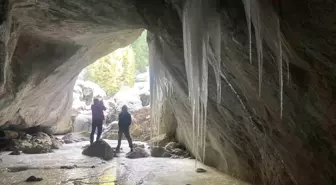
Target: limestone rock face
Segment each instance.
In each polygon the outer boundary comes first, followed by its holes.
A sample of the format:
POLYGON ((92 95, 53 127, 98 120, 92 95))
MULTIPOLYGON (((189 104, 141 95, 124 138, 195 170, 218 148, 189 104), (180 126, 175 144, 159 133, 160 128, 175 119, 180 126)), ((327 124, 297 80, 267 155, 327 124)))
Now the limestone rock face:
MULTIPOLYGON (((252 32, 252 65, 249 61, 249 43, 246 17, 243 2, 238 0, 221 1, 217 8, 221 16, 221 44, 221 93, 221 102, 217 103, 217 85, 213 67, 209 64, 208 89, 206 153, 204 162, 222 171, 255 184, 293 185, 328 185, 335 182, 336 139, 335 134, 336 59, 335 29, 334 22, 336 15, 335 2, 330 0, 307 0, 281 1, 281 27, 283 50, 286 55, 284 63, 283 115, 280 119, 280 89, 278 64, 274 50, 277 41, 275 37, 275 22, 268 19, 276 15, 270 1, 262 0, 252 1, 262 3, 260 10, 261 24, 264 28, 263 66, 261 96, 258 96, 259 79, 257 55, 254 36, 252 32), (289 80, 287 80, 287 69, 289 69, 289 80), (288 58, 289 64, 285 65, 288 58)), ((151 78, 158 77, 160 86, 170 88, 164 99, 164 108, 160 112, 163 120, 161 132, 172 134, 191 151, 195 157, 202 158, 203 150, 193 148, 192 119, 191 108, 188 96, 188 87, 183 48, 182 13, 184 1, 116 0, 95 2, 86 0, 80 1, 10 1, 1 1, 0 21, 0 125, 14 125, 25 127, 41 125, 53 128, 58 133, 69 131, 69 112, 72 102, 72 91, 76 77, 83 68, 96 59, 120 47, 128 45, 139 36, 143 27, 149 30, 150 58, 157 59, 151 69, 151 78)), ((253 8, 252 13, 259 12, 253 8)))
POLYGON ((99 58, 121 47, 126 46, 139 37, 142 31, 141 26, 142 22, 134 4, 127 0, 123 1, 94 2, 60 1, 13 2, 9 5, 9 0, 1 1, 0 29, 0 125, 18 125, 22 127, 28 127, 40 125, 53 128, 54 132, 62 133, 71 131, 70 110, 72 103, 72 93, 76 77, 82 69, 99 58))

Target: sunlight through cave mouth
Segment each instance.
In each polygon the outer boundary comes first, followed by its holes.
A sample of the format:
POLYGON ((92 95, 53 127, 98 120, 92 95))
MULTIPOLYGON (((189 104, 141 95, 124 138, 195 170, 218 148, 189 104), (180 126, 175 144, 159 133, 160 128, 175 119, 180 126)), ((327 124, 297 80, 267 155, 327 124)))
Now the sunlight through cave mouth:
POLYGON ((91 127, 92 117, 90 108, 94 98, 102 100, 107 109, 104 113, 106 118, 103 130, 103 139, 117 139, 116 126, 119 113, 123 104, 127 106, 133 118, 133 124, 131 128, 131 133, 135 140, 147 141, 150 137, 149 129, 150 123, 150 99, 149 76, 148 49, 148 45, 146 39, 148 31, 144 30, 138 39, 128 46, 120 48, 109 54, 100 58, 96 61, 82 70, 76 81, 73 92, 72 119, 72 132, 79 132, 88 136, 91 131, 91 127))

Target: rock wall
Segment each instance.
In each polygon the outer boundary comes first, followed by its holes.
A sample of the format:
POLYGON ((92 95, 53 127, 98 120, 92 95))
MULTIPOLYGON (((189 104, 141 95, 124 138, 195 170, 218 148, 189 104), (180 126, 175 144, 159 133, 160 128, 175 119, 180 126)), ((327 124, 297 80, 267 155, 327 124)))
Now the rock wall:
POLYGON ((68 119, 72 101, 72 91, 76 77, 82 69, 100 57, 118 48, 126 46, 136 39, 141 33, 141 22, 134 5, 127 1, 107 1, 97 2, 85 1, 81 2, 77 1, 15 1, 1 0, 0 45, 0 126, 17 125, 21 127, 28 127, 40 125, 47 127, 57 127, 55 132, 64 132, 69 131, 70 126, 68 121, 62 121, 68 119))
MULTIPOLYGON (((315 184, 326 185, 333 184, 336 180, 334 175, 336 171, 335 140, 335 96, 336 92, 335 63, 336 52, 334 18, 336 17, 335 2, 331 0, 297 1, 281 1, 282 11, 281 16, 283 40, 289 48, 285 48, 286 52, 290 51, 289 69, 290 79, 285 81, 284 90, 284 110, 282 119, 280 119, 279 75, 270 40, 265 40, 262 92, 261 97, 258 96, 258 69, 255 45, 253 41, 252 64, 249 63, 249 48, 246 18, 242 1, 236 0, 221 1, 218 7, 221 17, 222 64, 221 103, 216 104, 216 92, 217 86, 213 70, 209 67, 207 137, 205 163, 213 166, 232 175, 256 184, 288 185, 293 184, 311 185, 315 184)), ((74 80, 80 71, 91 62, 107 53, 133 42, 141 33, 140 28, 146 28, 150 32, 148 40, 155 49, 150 54, 161 58, 155 62, 161 64, 164 68, 152 68, 152 74, 159 78, 169 90, 165 97, 177 121, 175 136, 191 150, 192 146, 191 117, 191 109, 188 97, 187 79, 183 53, 182 10, 184 1, 145 0, 141 1, 129 0, 103 0, 98 2, 69 0, 70 1, 14 1, 2 0, 0 4, 0 125, 19 125, 27 127, 40 125, 57 127, 71 106, 71 97, 74 80)), ((273 8, 265 6, 262 22, 269 26, 268 16, 274 16, 273 8)), ((272 1, 258 0, 264 4, 268 4, 272 1)), ((162 111, 160 115, 172 115, 162 111)), ((58 130, 67 130, 63 126, 58 130)))
MULTIPOLYGON (((322 10, 331 10, 328 6, 335 7, 335 3, 329 2, 316 1, 309 3, 302 1, 288 2, 282 2, 282 29, 284 41, 287 45, 286 51, 290 51, 289 70, 290 77, 288 82, 285 74, 284 95, 283 106, 284 110, 282 120, 280 116, 280 107, 278 67, 271 45, 265 41, 262 92, 261 97, 258 96, 258 66, 256 50, 253 41, 252 64, 249 63, 249 51, 248 34, 243 3, 239 1, 221 1, 220 10, 221 15, 222 65, 222 80, 221 104, 216 104, 216 81, 213 69, 209 66, 209 89, 206 148, 205 163, 215 167, 232 175, 246 180, 255 184, 330 184, 335 182, 335 136, 334 132, 335 116, 335 64, 332 60, 335 56, 335 43, 327 42, 335 39, 330 19, 336 12, 332 10, 323 15, 322 10), (315 34, 307 29, 314 29, 315 34), (323 34, 318 28, 324 29, 323 34)), ((152 69, 154 77, 160 75, 164 78, 170 79, 170 92, 166 94, 178 122, 176 132, 177 138, 193 151, 193 144, 191 116, 191 109, 188 96, 187 80, 184 65, 182 30, 181 24, 172 24, 173 20, 181 19, 182 6, 174 3, 170 8, 170 13, 165 12, 159 19, 165 25, 169 25, 153 35, 148 39, 156 50, 150 55, 159 55, 160 60, 155 60, 151 63, 161 62, 170 76, 162 75, 162 69, 158 67, 152 69)), ((267 19, 268 15, 262 14, 264 23, 268 26, 267 19)), ((275 13, 271 8, 265 11, 275 13)), ((203 154, 201 150, 193 155, 203 154)), ((163 90, 168 84, 162 83, 163 90)))

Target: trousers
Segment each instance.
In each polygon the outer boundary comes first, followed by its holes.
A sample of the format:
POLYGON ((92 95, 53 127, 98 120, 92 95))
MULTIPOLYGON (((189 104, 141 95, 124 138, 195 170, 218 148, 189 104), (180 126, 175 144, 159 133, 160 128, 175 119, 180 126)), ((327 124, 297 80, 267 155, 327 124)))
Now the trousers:
POLYGON ((132 139, 130 135, 129 128, 124 128, 126 129, 119 129, 118 136, 118 142, 117 149, 119 149, 121 145, 121 140, 123 135, 125 135, 126 138, 128 142, 129 146, 131 149, 133 148, 132 139))
POLYGON ((90 143, 92 144, 94 140, 94 135, 97 128, 97 136, 96 140, 97 142, 100 138, 102 133, 102 130, 103 120, 101 120, 95 119, 97 120, 92 120, 92 127, 90 137, 90 143))

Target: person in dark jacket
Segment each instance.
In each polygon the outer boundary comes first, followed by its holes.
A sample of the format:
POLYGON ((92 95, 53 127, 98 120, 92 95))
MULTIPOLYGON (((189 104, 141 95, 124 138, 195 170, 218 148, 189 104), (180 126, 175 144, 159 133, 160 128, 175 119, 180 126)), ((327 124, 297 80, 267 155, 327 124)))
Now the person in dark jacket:
POLYGON ((132 138, 131 139, 129 128, 132 122, 132 119, 130 114, 126 105, 124 105, 120 114, 119 115, 119 120, 118 124, 119 128, 118 137, 118 144, 116 148, 116 151, 118 151, 120 150, 122 135, 124 134, 126 138, 128 141, 129 146, 132 153, 133 149, 132 138))
POLYGON ((90 136, 90 143, 92 144, 94 140, 94 134, 97 127, 97 136, 96 141, 98 141, 99 140, 102 133, 102 128, 103 122, 105 118, 103 110, 104 112, 106 109, 106 108, 103 103, 103 101, 99 101, 98 99, 94 99, 94 102, 92 106, 91 104, 92 118, 92 128, 90 136))

